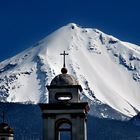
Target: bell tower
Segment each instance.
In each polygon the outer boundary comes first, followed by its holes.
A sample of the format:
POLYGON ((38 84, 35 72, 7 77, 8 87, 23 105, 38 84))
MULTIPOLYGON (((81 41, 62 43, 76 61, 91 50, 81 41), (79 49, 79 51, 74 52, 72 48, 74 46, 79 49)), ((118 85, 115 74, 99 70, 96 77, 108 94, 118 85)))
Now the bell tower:
MULTIPOLYGON (((65 67, 65 58, 64 60, 64 64, 62 69, 61 70, 61 74, 57 75, 51 82, 52 83, 48 86, 47 86, 49 93, 49 103, 47 104, 39 104, 42 111, 43 125, 43 140, 87 140, 87 136, 86 119, 88 103, 86 102, 81 102, 80 99, 79 94, 82 90, 82 88, 78 83, 74 76, 67 74, 67 70, 65 67)), ((65 55, 65 50, 64 53, 65 55)))

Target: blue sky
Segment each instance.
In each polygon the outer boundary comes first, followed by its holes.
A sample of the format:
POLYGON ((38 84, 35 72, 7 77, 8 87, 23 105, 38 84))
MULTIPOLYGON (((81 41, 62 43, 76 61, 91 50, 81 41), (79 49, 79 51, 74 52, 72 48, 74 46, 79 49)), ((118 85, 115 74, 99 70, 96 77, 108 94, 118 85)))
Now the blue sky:
POLYGON ((81 26, 86 27, 96 28, 108 34, 111 34, 116 37, 122 40, 130 42, 136 44, 140 46, 140 0, 0 0, 0 61, 10 57, 24 50, 57 29, 71 22, 78 24, 81 26))

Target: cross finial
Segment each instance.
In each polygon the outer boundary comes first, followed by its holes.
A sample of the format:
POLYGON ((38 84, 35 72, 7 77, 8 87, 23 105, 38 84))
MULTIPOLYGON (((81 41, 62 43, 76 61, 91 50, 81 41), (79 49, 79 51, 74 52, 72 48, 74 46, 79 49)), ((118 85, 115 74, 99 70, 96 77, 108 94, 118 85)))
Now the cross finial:
POLYGON ((68 55, 70 55, 64 51, 64 52, 59 55, 63 55, 64 57, 63 61, 64 61, 63 65, 64 69, 66 67, 65 60, 65 56, 68 55))

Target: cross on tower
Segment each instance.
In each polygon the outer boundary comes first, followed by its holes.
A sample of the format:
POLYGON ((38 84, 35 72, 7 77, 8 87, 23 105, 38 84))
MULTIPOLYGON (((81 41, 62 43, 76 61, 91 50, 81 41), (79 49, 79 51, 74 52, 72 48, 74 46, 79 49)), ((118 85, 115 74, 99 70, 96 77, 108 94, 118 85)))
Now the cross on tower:
POLYGON ((65 64, 65 56, 68 55, 70 55, 64 51, 64 52, 59 55, 63 55, 64 57, 63 61, 64 60, 63 68, 64 66, 64 69, 66 65, 65 64))

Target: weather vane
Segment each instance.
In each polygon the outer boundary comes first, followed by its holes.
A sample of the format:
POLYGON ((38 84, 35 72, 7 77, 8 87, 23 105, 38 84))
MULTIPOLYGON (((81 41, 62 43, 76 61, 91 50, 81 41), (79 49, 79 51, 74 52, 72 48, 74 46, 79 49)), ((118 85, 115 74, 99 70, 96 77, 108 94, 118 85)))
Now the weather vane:
POLYGON ((70 55, 64 51, 64 52, 59 55, 63 55, 64 56, 63 59, 64 63, 63 64, 63 68, 67 67, 66 66, 65 61, 65 56, 68 55, 70 55))

